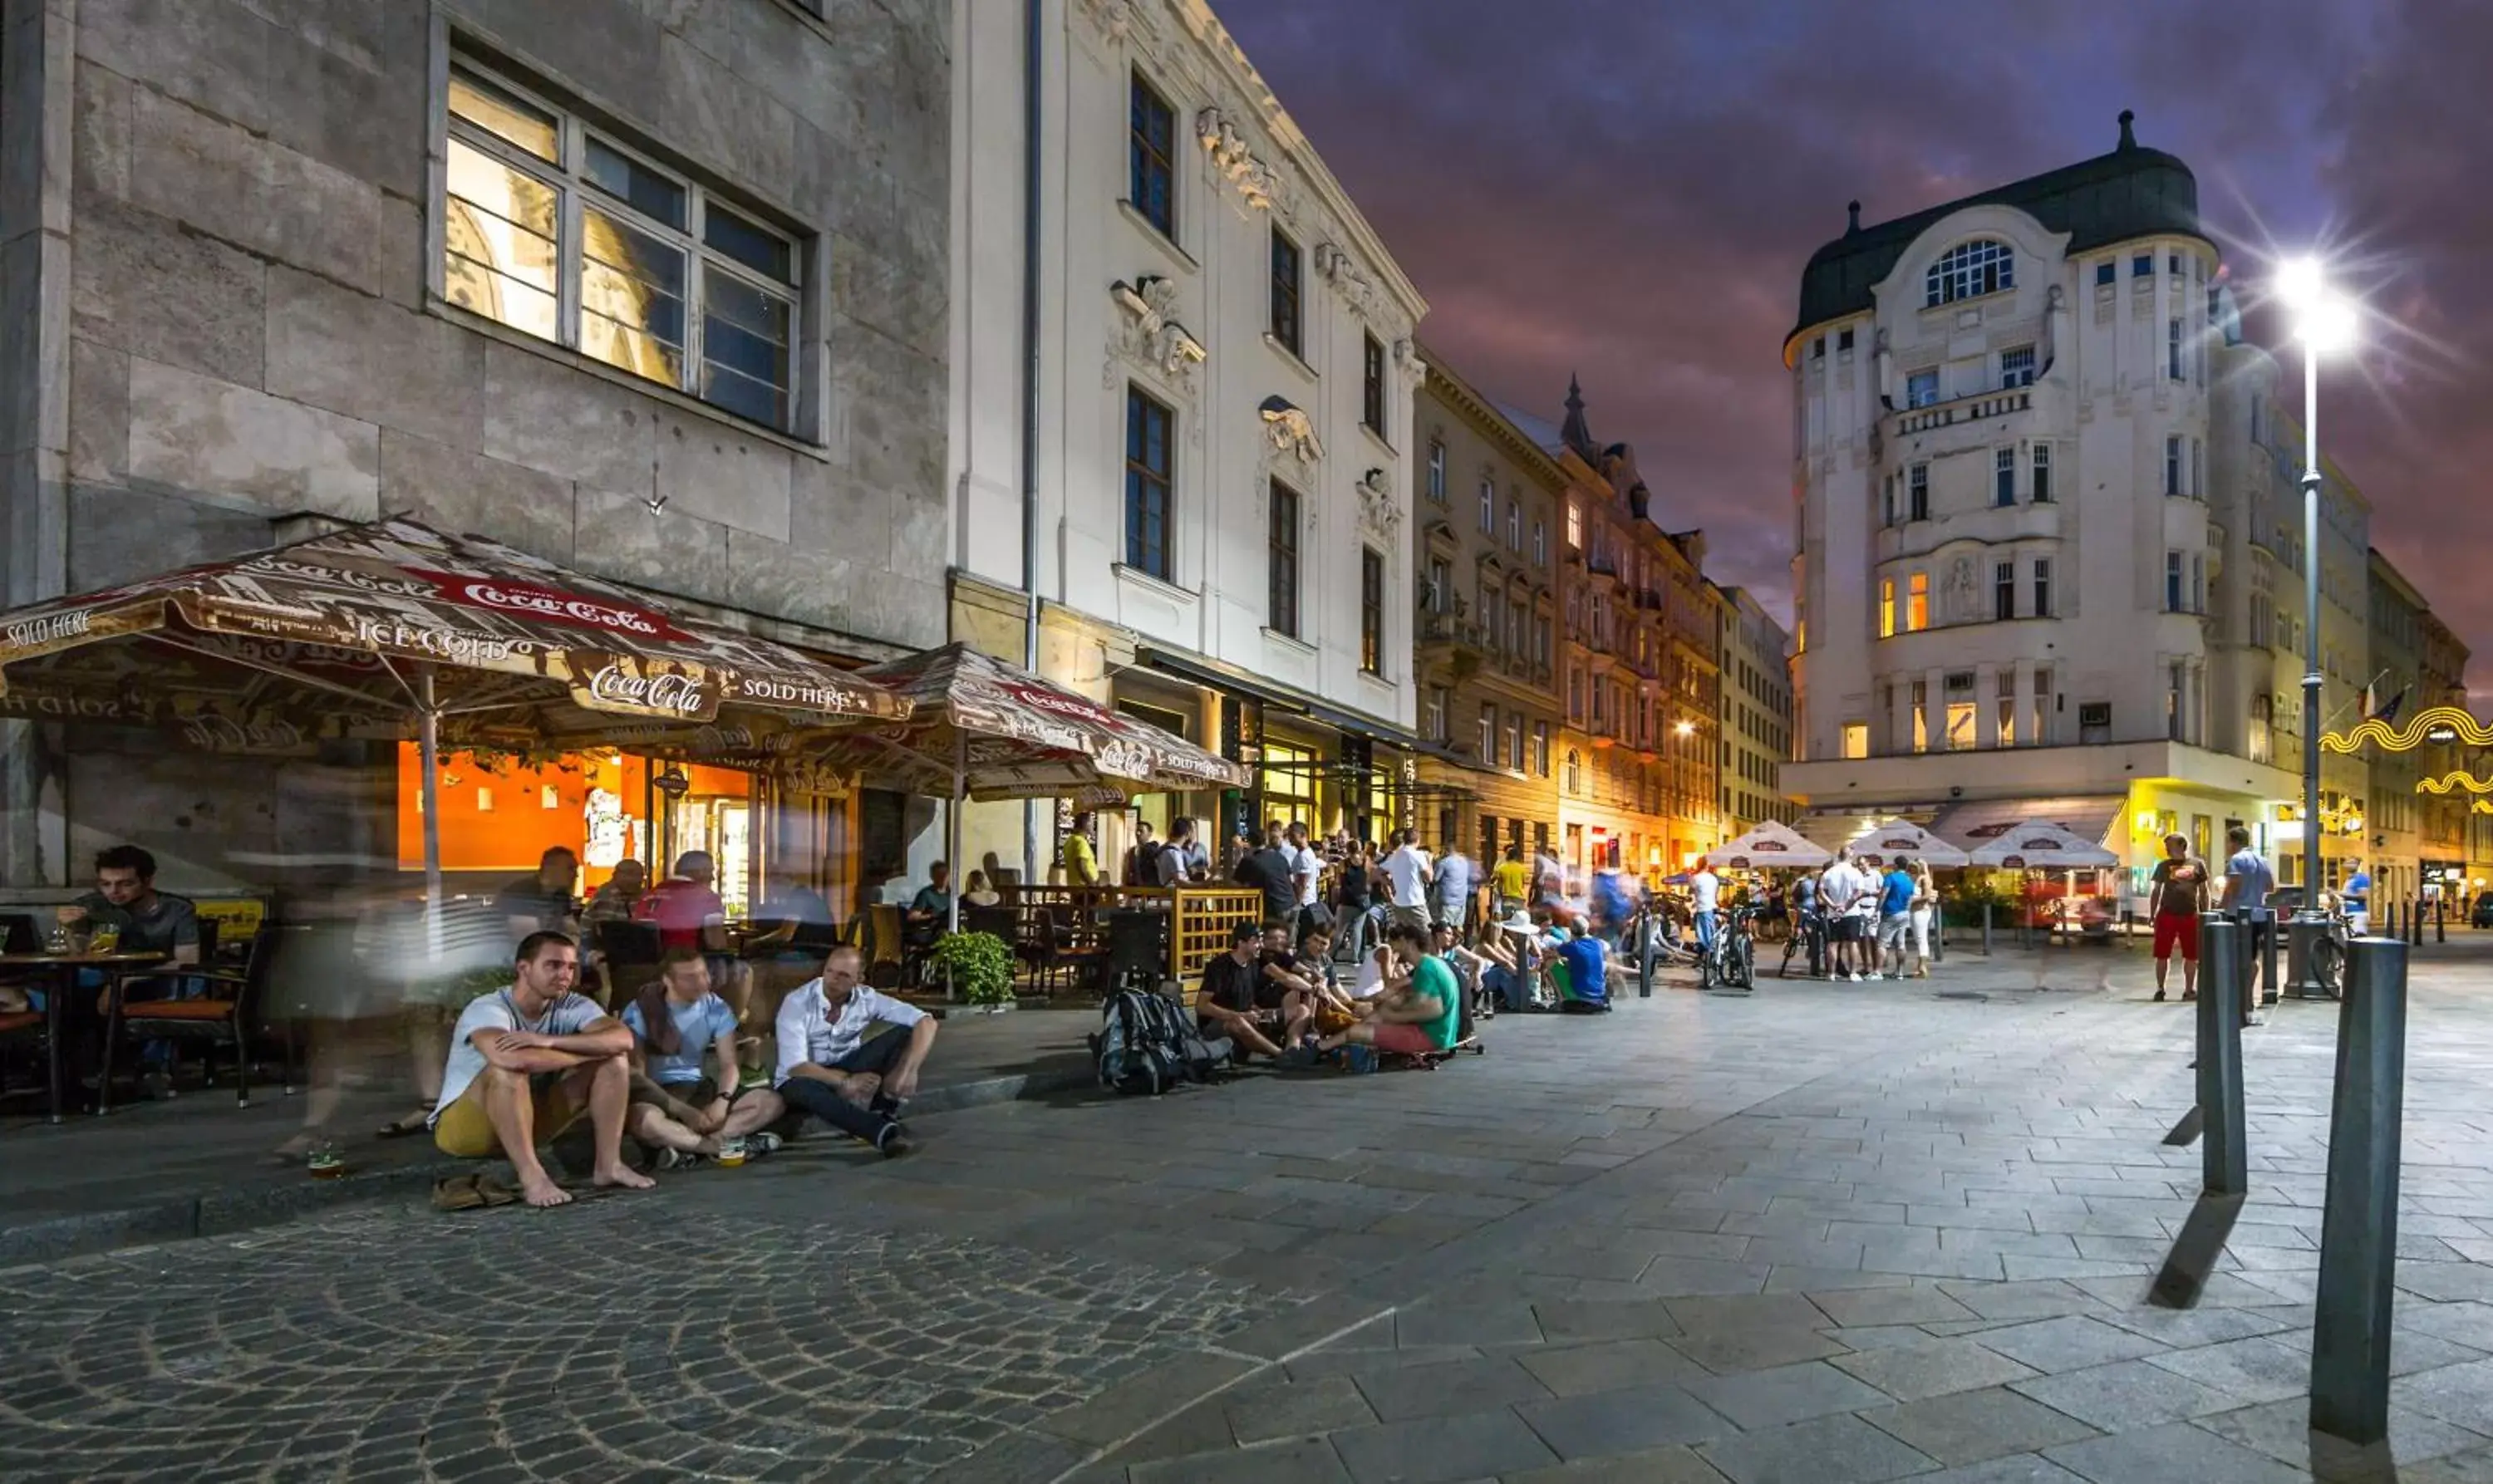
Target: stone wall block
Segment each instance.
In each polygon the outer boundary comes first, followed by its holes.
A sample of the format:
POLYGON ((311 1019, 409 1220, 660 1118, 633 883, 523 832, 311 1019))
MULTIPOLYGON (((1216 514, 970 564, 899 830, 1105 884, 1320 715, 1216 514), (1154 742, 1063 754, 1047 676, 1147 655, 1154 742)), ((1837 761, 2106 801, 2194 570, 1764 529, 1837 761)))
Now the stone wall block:
POLYGON ((667 37, 660 43, 660 89, 651 100, 655 112, 650 124, 669 146, 727 183, 743 183, 765 198, 778 198, 797 172, 796 116, 786 107, 681 39, 667 37))
POLYGON ((190 566, 232 558, 265 548, 273 539, 267 515, 203 504, 185 496, 75 483, 70 490, 70 592, 90 592, 190 566))
POLYGON ((897 576, 920 581, 941 583, 948 563, 948 512, 940 497, 912 497, 893 495, 892 536, 888 556, 891 571, 897 576))
POLYGON ((669 508, 777 541, 787 541, 791 527, 793 462, 797 456, 774 442, 741 435, 717 423, 666 410, 656 415, 656 491, 669 500, 669 508))
POLYGON ((486 338, 436 316, 418 313, 315 277, 280 267, 270 270, 266 331, 268 363, 265 389, 273 394, 445 442, 472 445, 482 417, 486 376, 486 338))
POLYGON ((325 47, 307 35, 289 28, 270 29, 271 75, 285 80, 268 98, 268 134, 278 143, 404 197, 421 196, 427 188, 427 71, 421 54, 396 59, 397 65, 380 72, 325 47))
POLYGON ((800 552, 852 560, 861 572, 879 565, 890 543, 896 500, 887 490, 868 485, 850 472, 808 459, 796 462, 790 544, 800 552))
POLYGON ((80 62, 75 76, 76 125, 74 155, 75 188, 80 198, 126 199, 131 188, 133 84, 125 77, 92 62, 80 62))
POLYGON ((99 485, 118 485, 126 479, 128 467, 130 409, 129 397, 130 357, 120 350, 83 339, 72 339, 71 357, 69 472, 73 480, 99 485))
POLYGON ((380 507, 389 514, 404 513, 448 532, 484 536, 565 566, 574 560, 574 486, 558 477, 384 427, 379 439, 380 507))
POLYGON ((132 196, 134 203, 256 252, 375 293, 379 287, 380 192, 336 168, 214 119, 143 87, 134 94, 132 196))
POLYGON ((489 340, 485 351, 486 372, 481 452, 602 489, 646 497, 654 490, 656 402, 527 349, 489 340))
POLYGON ((490 49, 507 50, 517 59, 553 74, 556 79, 592 102, 646 123, 650 101, 661 96, 660 46, 665 31, 633 0, 442 0, 456 33, 464 32, 490 49))
POLYGON ((73 321, 77 336, 142 357, 255 388, 263 387, 266 330, 266 266, 258 256, 183 228, 166 217, 98 199, 81 210, 74 258, 73 321))
POLYGON ((247 500, 277 514, 315 513, 360 520, 378 515, 378 430, 375 426, 153 361, 133 358, 130 379, 130 474, 133 481, 168 491, 247 500))
POLYGON ((940 356, 946 352, 949 327, 947 284, 944 271, 927 272, 925 256, 873 252, 852 238, 834 235, 826 239, 831 308, 836 314, 873 329, 922 354, 940 356))
POLYGON ((849 561, 811 552, 732 529, 728 533, 729 602, 736 608, 821 627, 843 628, 858 569, 849 561))
POLYGON ((640 495, 583 487, 578 488, 575 560, 581 569, 611 579, 716 604, 730 604, 729 528, 672 509, 653 514, 640 495))
POLYGON ((269 63, 274 26, 239 0, 81 0, 77 14, 77 53, 126 77, 254 132, 267 131, 269 103, 279 90, 269 63))
POLYGON ((857 130, 861 117, 852 97, 840 90, 841 67, 806 23, 779 6, 706 4, 687 12, 678 28, 681 44, 695 48, 798 117, 811 127, 848 137, 857 130))

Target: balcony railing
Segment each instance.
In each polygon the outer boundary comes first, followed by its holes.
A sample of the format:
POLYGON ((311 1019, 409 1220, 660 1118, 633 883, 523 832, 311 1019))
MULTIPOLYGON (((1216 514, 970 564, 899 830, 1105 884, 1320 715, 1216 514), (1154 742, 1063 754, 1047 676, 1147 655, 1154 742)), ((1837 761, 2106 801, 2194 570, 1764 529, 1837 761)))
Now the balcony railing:
POLYGON ((1899 435, 1921 432, 1961 423, 1977 422, 2025 411, 2031 407, 2031 388, 2010 388, 1960 398, 1950 401, 1900 413, 1897 428, 1899 435))
POLYGON ((1472 649, 1487 649, 1482 626, 1477 622, 1447 613, 1423 610, 1418 627, 1418 642, 1422 644, 1450 643, 1472 649))

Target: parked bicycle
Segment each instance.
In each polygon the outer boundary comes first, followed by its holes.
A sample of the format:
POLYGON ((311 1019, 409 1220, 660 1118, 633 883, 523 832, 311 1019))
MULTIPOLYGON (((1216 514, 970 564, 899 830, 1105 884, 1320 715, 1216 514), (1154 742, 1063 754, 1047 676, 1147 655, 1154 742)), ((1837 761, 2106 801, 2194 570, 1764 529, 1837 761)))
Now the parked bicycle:
POLYGON ((1779 976, 1788 978, 1790 965, 1796 955, 1804 955, 1805 970, 1812 978, 1823 971, 1827 949, 1827 923, 1822 915, 1814 911, 1804 915, 1784 942, 1779 976))
POLYGON ((1739 906, 1721 914, 1711 951, 1702 955, 1698 964, 1699 990, 1722 988, 1746 991, 1755 989, 1755 943, 1751 925, 1756 913, 1753 907, 1739 906))

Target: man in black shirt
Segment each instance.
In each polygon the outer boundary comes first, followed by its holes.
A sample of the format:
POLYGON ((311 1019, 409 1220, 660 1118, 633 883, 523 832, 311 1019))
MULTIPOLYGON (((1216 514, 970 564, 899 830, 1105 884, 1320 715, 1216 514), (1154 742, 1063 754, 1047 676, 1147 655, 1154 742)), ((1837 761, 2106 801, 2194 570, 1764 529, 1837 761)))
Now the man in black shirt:
POLYGON ((1246 854, 1237 867, 1233 877, 1241 883, 1258 889, 1264 896, 1264 917, 1287 921, 1295 915, 1298 901, 1295 863, 1282 846, 1281 828, 1277 820, 1268 824, 1265 844, 1246 854))
POLYGON ((1243 920, 1233 926, 1230 950, 1206 964, 1197 1007, 1198 1024, 1207 1034, 1229 1037, 1242 1054, 1252 1053, 1277 1057, 1281 1050, 1265 1032, 1265 1026, 1279 1030, 1279 1011, 1263 1012, 1257 1009, 1264 979, 1260 950, 1261 931, 1256 923, 1243 920))
POLYGON ((538 872, 506 884, 496 895, 496 907, 506 920, 514 943, 537 932, 556 932, 577 935, 579 907, 575 895, 580 870, 578 858, 570 848, 557 846, 544 851, 538 872))

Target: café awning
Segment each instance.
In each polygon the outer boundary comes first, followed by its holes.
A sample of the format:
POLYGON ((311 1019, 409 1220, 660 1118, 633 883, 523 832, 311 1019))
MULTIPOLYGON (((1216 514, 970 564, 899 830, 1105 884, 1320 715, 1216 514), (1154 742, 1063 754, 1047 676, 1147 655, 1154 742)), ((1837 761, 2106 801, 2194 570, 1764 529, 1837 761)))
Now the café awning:
POLYGON ((1765 819, 1735 839, 1704 851, 1706 864, 1731 870, 1814 869, 1829 863, 1832 853, 1779 821, 1765 819))
POLYGON ((910 704, 887 689, 781 643, 659 608, 651 597, 474 536, 452 536, 406 519, 346 525, 305 541, 0 614, 0 715, 179 727, 198 745, 250 750, 328 736, 411 736, 428 710, 457 742, 555 751, 568 745, 718 744, 718 731, 752 734, 864 720, 905 721, 910 704))

